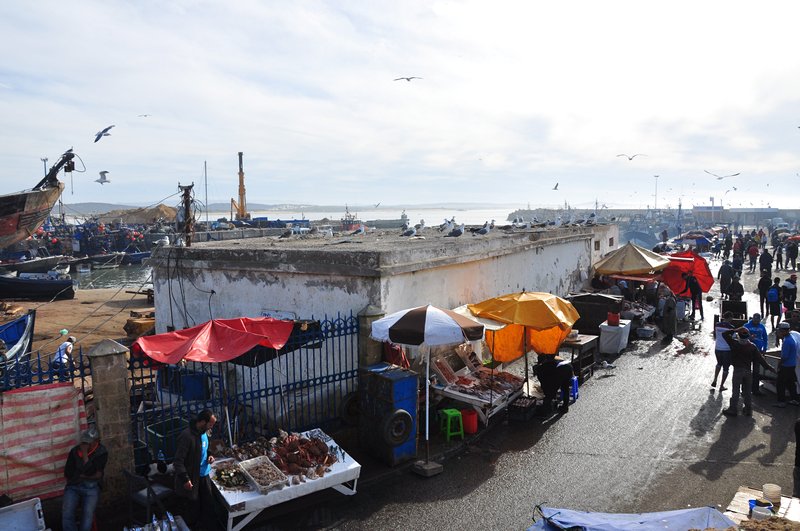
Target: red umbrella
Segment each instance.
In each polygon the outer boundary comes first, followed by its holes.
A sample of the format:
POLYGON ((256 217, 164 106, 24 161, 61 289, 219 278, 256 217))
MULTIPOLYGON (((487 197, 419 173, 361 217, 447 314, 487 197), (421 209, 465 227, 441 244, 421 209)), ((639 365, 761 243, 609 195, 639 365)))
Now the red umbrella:
POLYGON ((672 291, 677 294, 684 290, 686 283, 682 276, 683 273, 688 272, 694 275, 697 279, 699 284, 704 292, 708 292, 715 281, 707 262, 704 258, 690 251, 682 251, 669 256, 671 264, 662 271, 662 279, 672 291))

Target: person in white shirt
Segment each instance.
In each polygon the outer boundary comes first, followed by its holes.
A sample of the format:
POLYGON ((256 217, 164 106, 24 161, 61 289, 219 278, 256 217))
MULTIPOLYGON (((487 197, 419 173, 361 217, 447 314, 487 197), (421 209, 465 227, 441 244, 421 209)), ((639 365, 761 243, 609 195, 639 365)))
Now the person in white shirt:
POLYGON ((59 380, 65 380, 72 363, 71 357, 76 339, 74 336, 68 336, 67 340, 65 341, 59 346, 51 363, 51 369, 58 370, 59 380))

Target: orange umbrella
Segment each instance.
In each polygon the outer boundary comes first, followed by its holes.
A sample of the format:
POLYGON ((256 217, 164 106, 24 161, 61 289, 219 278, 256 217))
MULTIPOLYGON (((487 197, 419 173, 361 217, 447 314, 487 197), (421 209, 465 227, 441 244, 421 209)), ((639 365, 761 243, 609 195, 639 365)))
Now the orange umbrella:
POLYGON ((513 361, 532 348, 538 353, 547 354, 554 354, 571 330, 572 326, 581 317, 570 302, 549 293, 529 292, 520 292, 500 296, 469 306, 469 310, 476 316, 514 325, 495 332, 487 340, 496 360, 501 361, 513 361), (523 333, 526 339, 523 351, 519 351, 523 341, 523 333))

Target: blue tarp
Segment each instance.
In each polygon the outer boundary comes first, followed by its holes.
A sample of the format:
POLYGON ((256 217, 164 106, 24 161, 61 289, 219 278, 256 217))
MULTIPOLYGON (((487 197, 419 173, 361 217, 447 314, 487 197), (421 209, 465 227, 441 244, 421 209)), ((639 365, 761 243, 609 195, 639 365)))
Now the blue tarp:
POLYGON ((635 514, 621 514, 575 511, 576 510, 541 507, 541 511, 544 516, 532 525, 527 531, 545 530, 552 531, 574 528, 587 531, 648 530, 685 529, 727 528, 737 524, 712 507, 706 507, 659 512, 635 514))

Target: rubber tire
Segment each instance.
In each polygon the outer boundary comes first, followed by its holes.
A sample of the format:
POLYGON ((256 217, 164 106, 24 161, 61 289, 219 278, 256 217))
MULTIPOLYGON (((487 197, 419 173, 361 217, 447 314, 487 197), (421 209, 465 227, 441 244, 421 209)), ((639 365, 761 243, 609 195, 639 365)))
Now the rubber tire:
POLYGON ((411 434, 413 429, 413 419, 410 413, 403 409, 398 409, 382 419, 380 431, 381 437, 384 443, 392 447, 398 446, 407 441, 411 434))
POLYGON ((360 409, 360 400, 358 392, 352 392, 345 396, 340 406, 340 416, 344 423, 349 426, 355 426, 359 423, 360 409))

